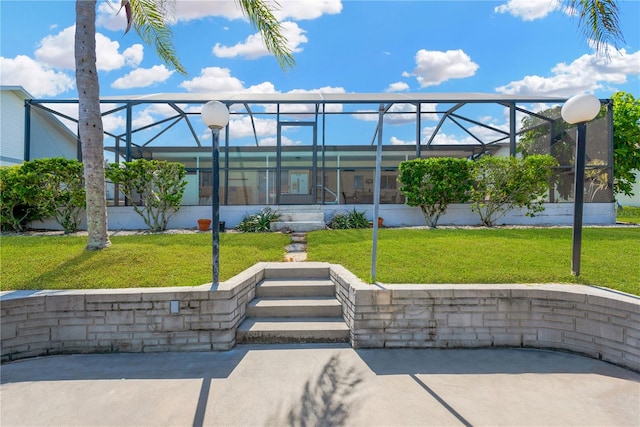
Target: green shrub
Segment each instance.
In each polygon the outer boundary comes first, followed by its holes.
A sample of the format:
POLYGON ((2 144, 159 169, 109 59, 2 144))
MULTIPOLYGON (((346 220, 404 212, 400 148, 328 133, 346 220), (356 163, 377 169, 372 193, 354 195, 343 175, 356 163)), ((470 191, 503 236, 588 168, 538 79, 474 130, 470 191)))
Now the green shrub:
POLYGON ((3 231, 9 231, 20 232, 24 230, 29 222, 43 218, 45 215, 45 208, 36 204, 36 196, 39 191, 37 181, 33 181, 34 175, 27 176, 23 173, 21 164, 16 166, 0 167, 0 226, 3 231))
POLYGON ((159 161, 153 160, 139 159, 134 161, 117 164, 113 162, 105 171, 106 177, 119 187, 132 204, 135 212, 141 216, 151 232, 166 230, 169 218, 180 209, 186 184, 184 179, 186 172, 183 164, 176 162, 159 161), (137 196, 141 199, 139 204, 133 202, 137 196))
POLYGON ((81 212, 86 207, 86 202, 83 173, 83 164, 76 159, 56 158, 45 158, 26 162, 22 166, 23 171, 28 174, 34 174, 40 182, 39 189, 40 205, 45 207, 45 216, 52 216, 63 228, 65 233, 71 233, 77 231, 81 220, 81 212))
POLYGON ((405 196, 407 205, 420 207, 428 226, 435 229, 439 219, 446 211, 449 204, 457 202, 462 203, 469 199, 471 187, 471 180, 470 163, 467 159, 451 158, 439 158, 415 159, 408 161, 401 162, 399 166, 400 174, 398 178, 402 185, 400 189, 405 196))
POLYGON ((29 222, 49 217, 53 217, 63 228, 65 233, 76 232, 81 220, 80 214, 85 205, 85 193, 83 179, 83 164, 76 160, 61 158, 45 158, 25 162, 18 166, 0 168, 0 220, 3 230, 23 231, 29 222))
POLYGON ((335 214, 331 220, 327 225, 329 228, 336 229, 357 229, 368 228, 372 226, 372 224, 366 217, 364 212, 359 212, 354 208, 353 210, 348 212, 335 214))
POLYGON ((242 220, 236 228, 241 231, 246 232, 267 232, 271 231, 270 226, 272 222, 278 221, 281 215, 267 206, 259 212, 255 214, 247 214, 242 220))
POLYGON ((549 182, 553 172, 553 167, 557 165, 557 161, 550 155, 531 155, 524 158, 487 156, 481 158, 473 163, 472 172, 474 183, 471 194, 472 210, 479 214, 482 224, 488 226, 493 226, 499 218, 515 207, 527 207, 527 216, 533 217, 537 213, 543 211, 544 196, 548 190, 549 182))

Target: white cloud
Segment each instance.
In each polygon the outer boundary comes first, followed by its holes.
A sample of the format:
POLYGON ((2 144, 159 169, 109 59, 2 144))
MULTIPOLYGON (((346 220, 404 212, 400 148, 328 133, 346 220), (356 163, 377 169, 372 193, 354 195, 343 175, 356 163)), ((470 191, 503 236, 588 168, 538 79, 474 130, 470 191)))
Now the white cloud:
POLYGON ((399 81, 400 82, 397 82, 391 83, 385 91, 386 92, 398 92, 405 91, 409 89, 409 85, 407 83, 399 81))
POLYGON ((558 64, 551 69, 551 76, 546 77, 535 75, 526 76, 520 80, 511 82, 503 86, 496 88, 497 92, 505 94, 526 95, 571 96, 576 93, 591 92, 598 90, 610 90, 609 85, 622 84, 627 82, 629 76, 640 76, 640 50, 633 53, 628 53, 623 49, 616 53, 612 47, 613 54, 608 59, 596 53, 583 55, 569 64, 563 63, 558 64))
MULTIPOLYGON (((412 104, 401 103, 392 105, 384 116, 384 123, 391 125, 400 125, 417 121, 416 120, 416 107, 412 104)), ((379 119, 377 114, 356 114, 358 113, 367 112, 364 110, 357 110, 353 117, 359 120, 371 122, 377 122, 379 119)), ((431 120, 436 121, 440 119, 436 113, 429 113, 421 112, 421 120, 431 120)), ((423 103, 420 111, 435 111, 437 108, 437 104, 431 104, 423 103)))
MULTIPOLYGON (((280 104, 280 114, 295 113, 315 114, 315 104, 280 104)), ((290 94, 321 93, 346 93, 344 88, 338 87, 325 86, 317 89, 306 90, 304 89, 294 89, 286 93, 290 94)), ((326 112, 337 113, 342 112, 343 108, 343 104, 325 104, 326 112)), ((273 113, 277 112, 277 108, 274 104, 265 105, 265 111, 273 113)))
POLYGON ((106 132, 115 133, 116 131, 124 129, 126 126, 126 120, 123 116, 114 114, 110 114, 102 118, 103 123, 103 127, 106 132))
POLYGON ((469 77, 474 75, 479 66, 462 50, 432 51, 421 49, 415 55, 416 68, 411 73, 407 72, 402 73, 404 77, 415 76, 421 87, 436 86, 448 80, 452 79, 469 77))
MULTIPOLYGON (((55 68, 75 70, 75 56, 74 52, 75 36, 75 26, 69 26, 55 35, 50 35, 43 38, 40 43, 40 47, 35 52, 35 56, 37 60, 55 68)), ((100 33, 96 33, 97 70, 108 71, 118 69, 126 65, 133 67, 139 65, 143 58, 143 46, 140 44, 135 44, 119 53, 120 44, 112 40, 100 33)))
POLYGON ((124 30, 126 27, 126 15, 124 9, 120 10, 120 2, 104 1, 106 2, 99 2, 96 17, 96 27, 98 28, 103 27, 113 31, 124 30))
POLYGON ((136 128, 147 126, 165 118, 176 115, 177 113, 171 106, 164 104, 152 104, 142 110, 138 112, 134 118, 132 122, 133 127, 136 128))
POLYGON ((145 87, 161 82, 164 82, 175 72, 168 69, 163 65, 158 65, 151 68, 138 68, 123 77, 117 79, 112 83, 111 87, 118 89, 125 89, 145 87))
POLYGON ((231 71, 227 68, 213 67, 209 67, 201 70, 200 76, 194 78, 190 80, 186 80, 179 86, 190 92, 239 92, 243 90, 244 86, 242 81, 236 78, 231 76, 231 71))
MULTIPOLYGON (((259 146, 277 146, 277 137, 268 137, 259 140, 259 146)), ((300 145, 303 143, 299 140, 293 140, 285 136, 281 136, 281 144, 284 146, 291 146, 300 145)))
POLYGON ((35 52, 35 56, 37 60, 53 67, 74 70, 75 68, 74 49, 75 25, 64 29, 57 34, 44 37, 40 42, 40 47, 35 52))
POLYGON ((252 126, 251 118, 248 116, 243 116, 240 118, 233 117, 229 123, 230 137, 235 138, 252 137, 254 136, 253 125, 255 126, 255 133, 258 137, 265 136, 271 136, 277 134, 277 123, 275 119, 263 119, 255 116, 252 126))
MULTIPOLYGON (((230 20, 237 19, 246 19, 240 8, 235 0, 221 0, 217 1, 176 1, 174 18, 179 21, 187 21, 212 16, 217 16, 226 18, 230 20)), ((273 10, 275 16, 280 21, 290 18, 296 20, 315 19, 325 14, 336 14, 341 12, 342 8, 342 4, 341 0, 288 0, 279 2, 280 7, 273 10)))
POLYGON ((125 50, 121 53, 117 52, 120 46, 118 42, 113 41, 97 32, 96 37, 97 65, 98 70, 110 71, 121 68, 126 65, 127 66, 135 68, 142 62, 143 56, 143 46, 140 44, 135 44, 125 50))
POLYGON ((318 18, 325 14, 339 14, 342 10, 342 4, 341 0, 289 0, 285 1, 281 1, 279 10, 274 11, 274 15, 280 20, 283 20, 289 18, 296 20, 309 20, 318 18))
MULTIPOLYGON (((470 136, 460 137, 456 135, 447 134, 441 131, 439 131, 435 136, 431 144, 436 145, 464 144, 480 144, 470 136)), ((426 145, 431 137, 434 133, 437 127, 424 127, 422 131, 424 137, 421 142, 421 145, 426 145)))
POLYGON ((27 56, 20 55, 14 58, 8 58, 0 57, 0 80, 3 85, 18 85, 23 87, 32 95, 36 97, 51 96, 56 96, 74 88, 75 84, 75 79, 63 72, 53 70, 27 56))
POLYGON ((187 21, 199 19, 212 16, 217 16, 226 18, 230 20, 237 19, 245 19, 242 11, 235 0, 220 0, 218 1, 179 1, 175 2, 175 19, 178 21, 187 21))
POLYGON ((413 145, 415 144, 415 140, 409 141, 404 141, 394 136, 390 138, 390 141, 391 145, 413 145))
MULTIPOLYGON (((218 43, 213 48, 213 54, 222 58, 230 58, 241 57, 249 59, 254 59, 269 55, 271 54, 267 49, 260 33, 256 33, 247 37, 245 41, 232 46, 224 46, 218 43)), ((282 22, 282 33, 286 38, 288 47, 293 53, 302 51, 300 45, 308 41, 307 37, 304 35, 305 31, 300 28, 295 22, 282 22)))
POLYGON ((525 21, 532 21, 536 19, 540 19, 545 17, 551 13, 562 8, 562 3, 558 0, 510 0, 505 4, 503 4, 494 8, 494 12, 499 13, 507 13, 517 17, 521 18, 525 21))
POLYGON ((256 85, 252 85, 243 92, 252 93, 276 93, 275 86, 270 82, 264 82, 256 85))

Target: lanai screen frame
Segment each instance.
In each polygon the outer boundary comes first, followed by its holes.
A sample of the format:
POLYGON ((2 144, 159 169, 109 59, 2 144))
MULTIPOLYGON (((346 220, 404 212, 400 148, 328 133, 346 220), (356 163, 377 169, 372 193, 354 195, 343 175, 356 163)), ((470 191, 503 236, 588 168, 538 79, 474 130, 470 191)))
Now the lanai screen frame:
MULTIPOLYGON (((124 112, 125 118, 125 131, 120 133, 105 132, 105 142, 112 137, 115 142, 114 151, 121 153, 123 162, 132 160, 134 147, 147 147, 153 152, 152 143, 170 129, 184 121, 194 142, 194 147, 175 146, 176 150, 203 149, 210 146, 203 146, 195 126, 202 126, 198 107, 209 101, 216 100, 225 104, 231 111, 232 120, 235 114, 247 115, 251 118, 256 146, 259 142, 254 120, 256 116, 275 116, 278 124, 283 116, 312 116, 321 137, 315 149, 314 156, 321 148, 323 157, 326 147, 337 147, 333 145, 326 145, 326 118, 335 115, 371 114, 376 116, 376 125, 372 130, 370 147, 374 148, 379 125, 377 119, 380 109, 385 115, 402 114, 415 114, 415 157, 429 157, 437 153, 456 152, 458 157, 474 158, 496 150, 501 145, 508 145, 510 155, 517 155, 517 135, 532 129, 517 129, 517 113, 522 113, 539 119, 550 126, 549 139, 551 144, 554 137, 553 127, 556 120, 542 116, 524 107, 526 105, 562 105, 568 98, 470 93, 339 93, 306 92, 302 93, 167 93, 130 96, 102 97, 100 102, 104 105, 103 117, 124 112), (497 106, 508 109, 508 131, 501 128, 461 114, 459 110, 466 105, 484 105, 497 106), (172 109, 175 114, 149 124, 135 128, 133 122, 133 108, 146 105, 164 105, 172 109), (435 136, 448 119, 478 142, 470 145, 450 144, 433 144, 435 136), (440 118, 432 135, 423 144, 422 131, 423 125, 422 120, 423 114, 439 114, 440 118), (462 122, 495 132, 502 136, 486 142, 463 126, 462 122), (134 141, 136 133, 160 127, 153 137, 142 143, 134 141), (370 109, 366 111, 335 111, 337 105, 342 106, 370 105, 370 109), (276 111, 254 111, 261 106, 274 106, 276 111), (301 112, 284 111, 296 105, 305 107, 301 112), (433 110, 423 111, 423 105, 435 105, 433 110), (416 110, 408 113, 402 109, 408 105, 416 110), (401 113, 393 112, 394 106, 400 106, 401 113), (441 110, 436 107, 443 104, 451 106, 441 110), (468 154, 461 157, 460 151, 468 154)), ((77 104, 78 99, 26 99, 25 104, 25 161, 30 159, 31 136, 30 131, 31 108, 40 108, 62 119, 77 123, 77 119, 54 108, 56 104, 77 104)), ((607 163, 596 167, 607 172, 608 190, 613 184, 613 135, 612 102, 606 98, 600 103, 607 108, 607 163)), ((227 196, 230 138, 228 130, 221 148, 226 163, 221 169, 225 172, 224 189, 227 196)), ((78 138, 78 159, 82 157, 78 138)), ((280 155, 280 147, 275 150, 280 155)), ((222 204, 227 204, 226 197, 222 204)))

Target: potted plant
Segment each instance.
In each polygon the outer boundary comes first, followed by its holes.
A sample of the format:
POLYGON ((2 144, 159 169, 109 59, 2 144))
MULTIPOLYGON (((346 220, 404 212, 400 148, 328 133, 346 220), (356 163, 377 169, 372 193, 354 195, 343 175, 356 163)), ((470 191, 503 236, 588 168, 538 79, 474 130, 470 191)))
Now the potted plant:
POLYGON ((383 219, 382 217, 378 217, 378 227, 382 227, 383 225, 383 219))
POLYGON ((201 231, 208 231, 210 227, 212 220, 210 219, 206 219, 202 218, 197 220, 198 226, 198 230, 201 231))

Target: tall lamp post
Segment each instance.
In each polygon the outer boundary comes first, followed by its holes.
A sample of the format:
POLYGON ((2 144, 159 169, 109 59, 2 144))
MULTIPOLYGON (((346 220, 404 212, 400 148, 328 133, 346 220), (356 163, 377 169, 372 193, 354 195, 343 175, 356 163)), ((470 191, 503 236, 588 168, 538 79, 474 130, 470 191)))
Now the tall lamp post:
POLYGON ((577 124, 577 138, 574 165, 575 165, 574 198, 574 211, 573 226, 572 249, 572 274, 576 277, 580 275, 580 266, 584 197, 584 184, 586 153, 586 124, 595 118, 599 112, 601 107, 600 101, 595 96, 587 94, 581 94, 570 98, 563 106, 561 110, 561 114, 564 121, 570 124, 577 124))
POLYGON ((218 101, 210 101, 203 106, 201 112, 201 117, 203 121, 212 131, 212 286, 217 286, 219 283, 219 183, 219 133, 222 128, 226 127, 229 121, 229 111, 225 104, 218 101))

